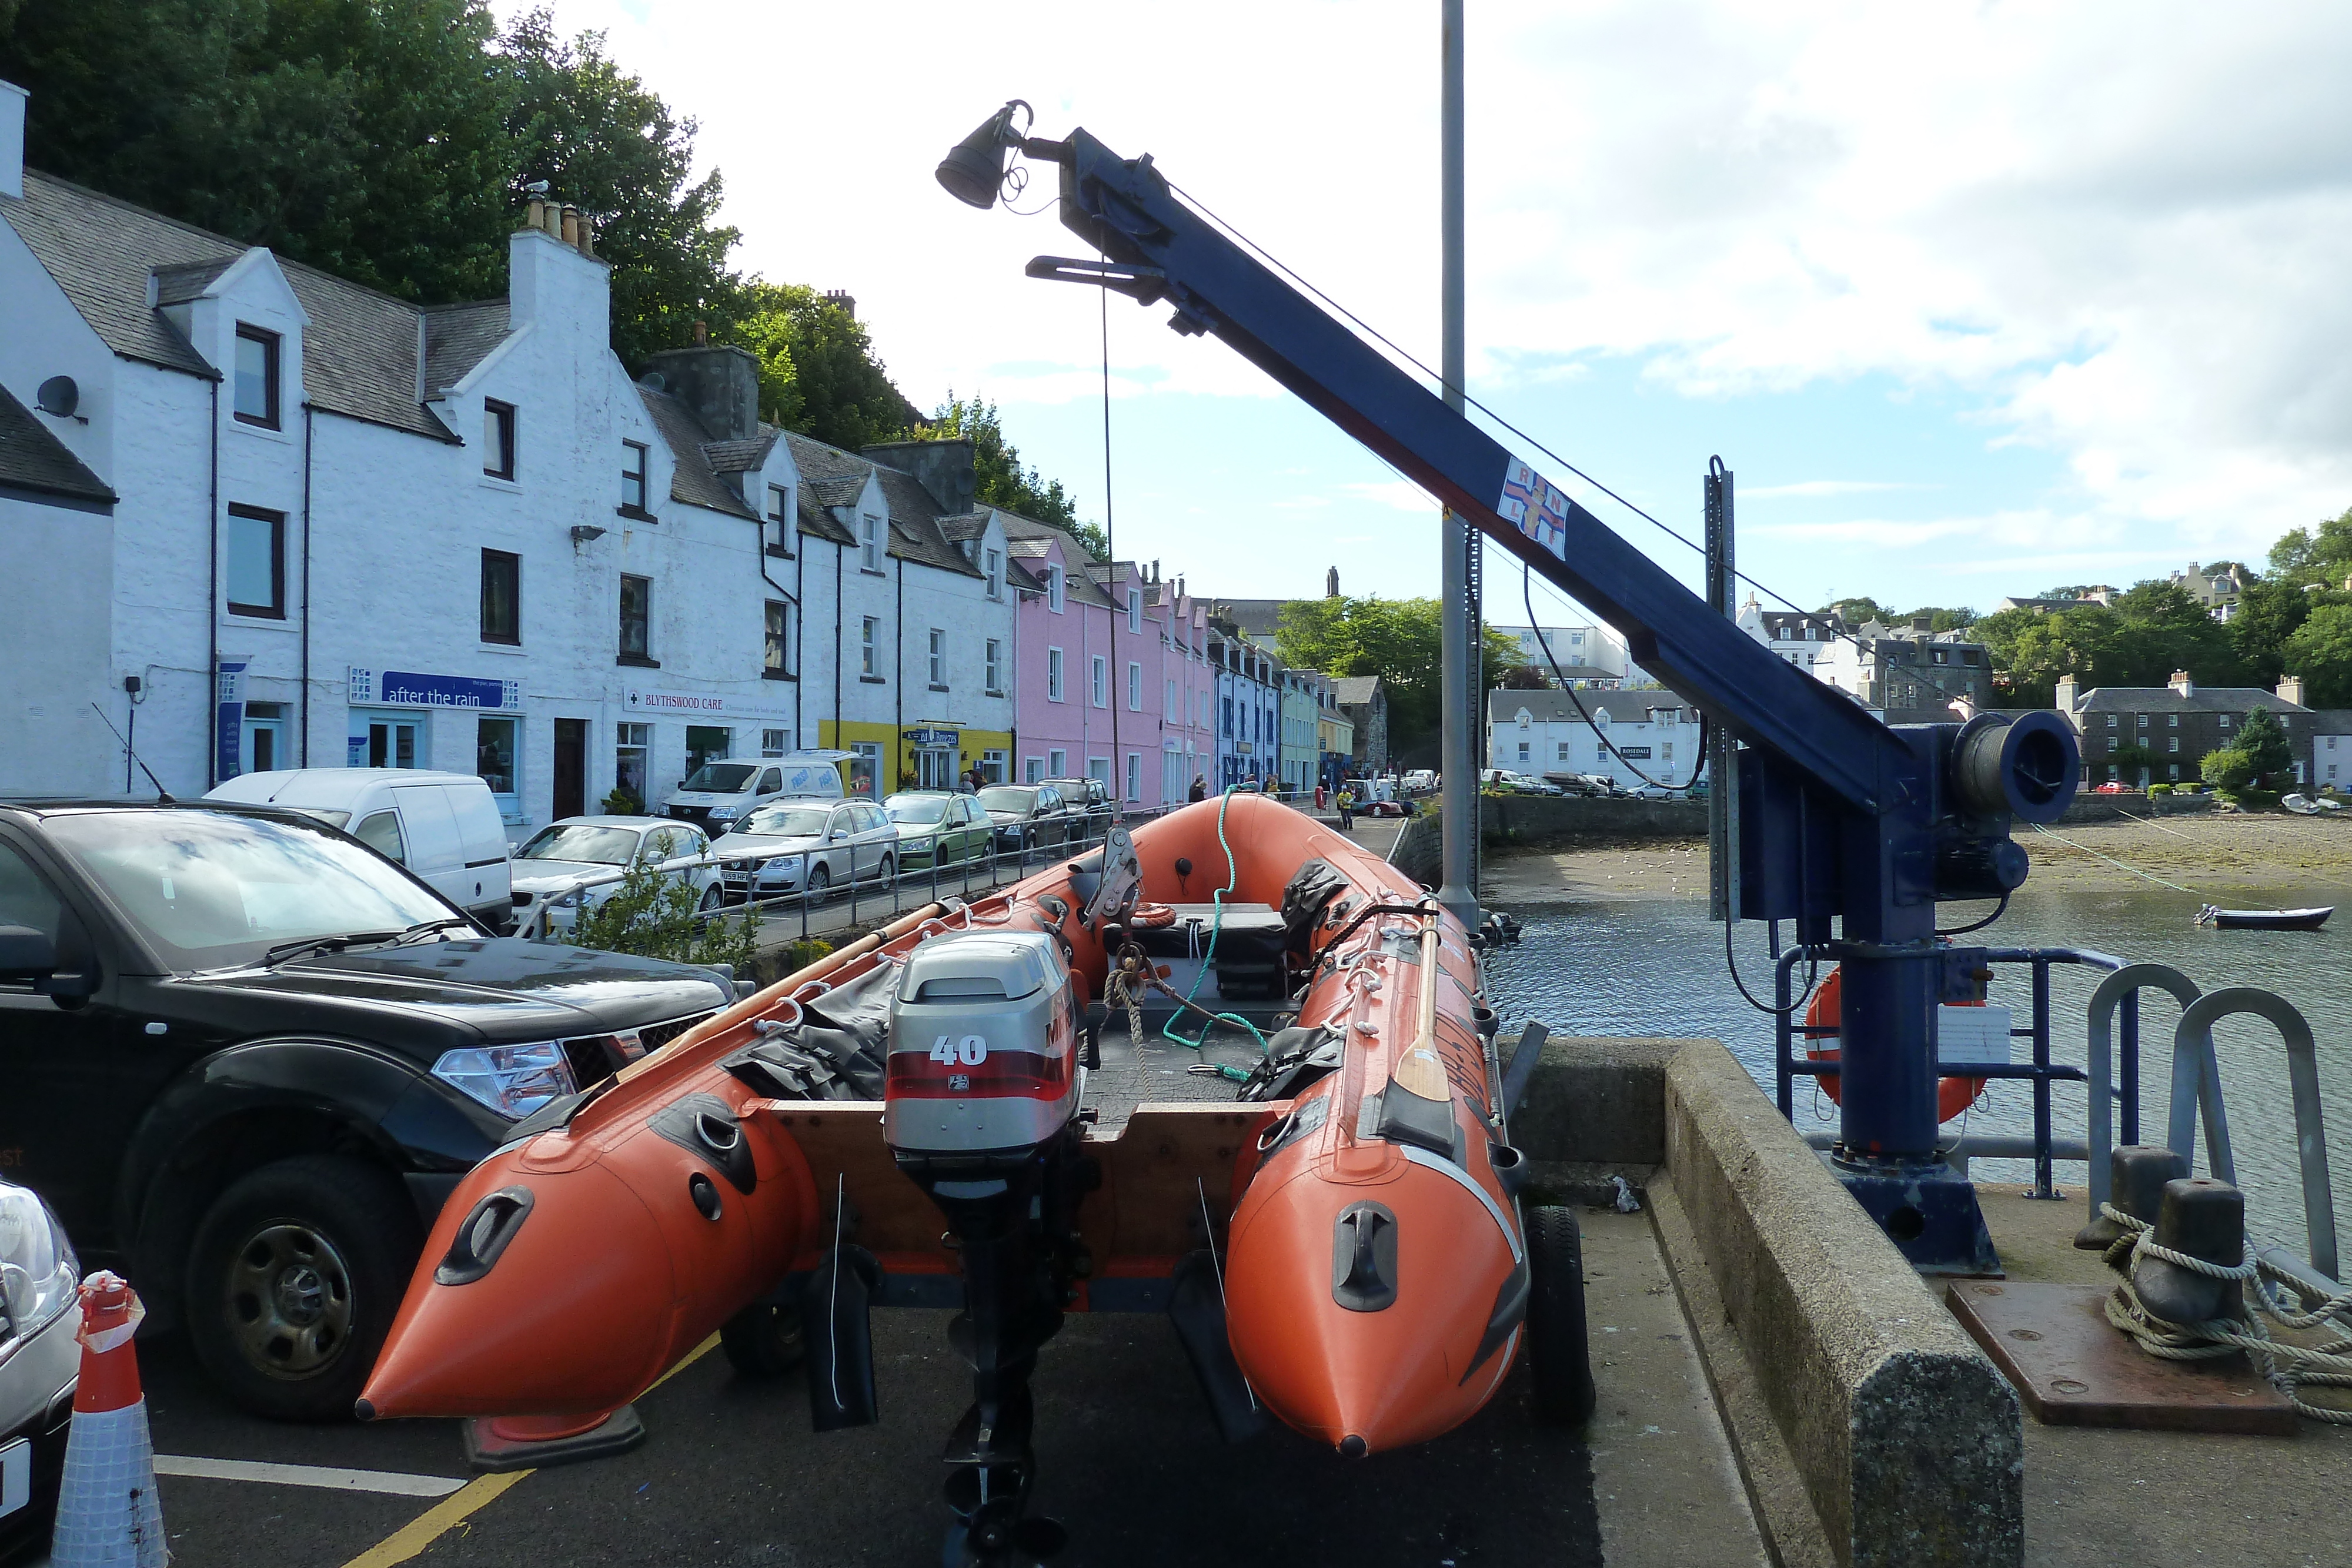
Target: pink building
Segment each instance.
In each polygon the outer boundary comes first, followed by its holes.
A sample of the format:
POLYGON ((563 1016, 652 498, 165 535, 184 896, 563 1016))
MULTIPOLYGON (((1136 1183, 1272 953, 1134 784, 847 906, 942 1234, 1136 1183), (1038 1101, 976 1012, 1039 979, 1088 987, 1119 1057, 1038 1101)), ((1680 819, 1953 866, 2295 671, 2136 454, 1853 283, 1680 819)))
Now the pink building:
POLYGON ((1097 564, 1064 531, 1000 511, 1021 591, 1016 633, 1014 737, 1015 777, 1024 782, 1060 776, 1100 779, 1129 804, 1148 808, 1182 801, 1193 778, 1213 771, 1213 677, 1205 658, 1206 608, 1135 563, 1097 564))

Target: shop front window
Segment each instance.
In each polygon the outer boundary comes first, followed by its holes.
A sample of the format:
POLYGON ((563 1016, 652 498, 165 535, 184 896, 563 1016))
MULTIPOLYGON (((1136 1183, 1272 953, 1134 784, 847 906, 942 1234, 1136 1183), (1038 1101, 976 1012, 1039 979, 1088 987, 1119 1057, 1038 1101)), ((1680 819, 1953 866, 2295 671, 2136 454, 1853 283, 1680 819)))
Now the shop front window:
POLYGON ((503 798, 518 796, 518 719, 507 717, 484 716, 477 719, 477 772, 488 784, 493 793, 503 798))
POLYGON ((880 747, 878 743, 853 743, 849 748, 854 754, 848 765, 851 792, 869 800, 877 796, 876 783, 880 770, 880 747))
POLYGON ((725 760, 730 756, 731 730, 722 727, 689 726, 687 730, 686 772, 688 778, 707 763, 725 760))
POLYGON ((646 802, 651 725, 640 723, 624 723, 616 726, 615 781, 617 790, 630 797, 636 809, 642 810, 646 802))

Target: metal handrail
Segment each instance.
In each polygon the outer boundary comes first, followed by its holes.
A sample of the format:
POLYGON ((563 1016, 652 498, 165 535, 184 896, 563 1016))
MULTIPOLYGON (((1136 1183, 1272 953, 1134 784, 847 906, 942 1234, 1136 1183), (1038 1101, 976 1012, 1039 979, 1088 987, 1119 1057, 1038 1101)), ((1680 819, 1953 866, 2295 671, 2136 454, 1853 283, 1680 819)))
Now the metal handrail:
MULTIPOLYGON (((2053 1164, 2055 1159, 2086 1157, 2058 1149, 2052 1124, 2051 1086, 2053 1082, 2091 1082, 2088 1070, 2051 1062, 2049 971, 2052 964, 2067 963, 2116 971, 2125 968, 2123 959, 2092 950, 2069 948, 1980 950, 1987 963, 2025 963, 2032 966, 2030 1023, 2009 1033, 2032 1041, 2032 1061, 2025 1064, 1944 1063, 1939 1057, 1933 1066, 1936 1078, 2024 1079, 2033 1082, 2034 1104, 2033 1157, 2035 1179, 2030 1197, 2050 1199, 2061 1197, 2054 1186, 2053 1164)), ((1793 1124, 1793 1079, 1799 1075, 1819 1078, 1840 1076, 1842 1063, 1798 1059, 1792 1053, 1796 1004, 1790 992, 1793 967, 1810 956, 1807 948, 1796 947, 1782 955, 1776 966, 1775 1059, 1777 1102, 1780 1113, 1793 1124)), ((2125 1051, 2135 1064, 2137 1058, 2137 1012, 2126 1018, 2125 1051)), ((2127 1114, 2132 1126, 2137 1124, 2137 1088, 2135 1072, 2127 1114)), ((1935 1015, 1931 1015, 1930 1047, 1936 1044, 1935 1015)), ((2103 1082, 2094 1088, 2094 1094, 2108 1092, 2103 1082)))
MULTIPOLYGON (((2168 991, 2185 1009, 2199 999, 2200 988, 2179 970, 2156 963, 2129 964, 2111 973, 2094 992, 2087 1013, 2087 1062, 2090 1077, 2085 1142, 2090 1217, 2095 1221, 2111 1197, 2112 1113, 2117 1096, 2112 1086, 2111 1059, 2114 1020, 2119 1009, 2124 1022, 2121 1067, 2123 1112, 2122 1144, 2130 1145, 2139 1142, 2139 1086, 2138 992, 2152 985, 2168 991)), ((2209 1120, 2219 1121, 2220 1108, 2217 1095, 2209 1120)))

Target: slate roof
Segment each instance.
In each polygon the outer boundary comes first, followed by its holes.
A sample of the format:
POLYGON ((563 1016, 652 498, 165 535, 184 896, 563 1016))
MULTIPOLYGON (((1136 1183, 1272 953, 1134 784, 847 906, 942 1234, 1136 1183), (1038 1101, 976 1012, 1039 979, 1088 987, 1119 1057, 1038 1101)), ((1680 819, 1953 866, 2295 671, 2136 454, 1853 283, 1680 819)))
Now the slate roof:
POLYGON ((799 532, 844 545, 853 545, 857 541, 852 532, 831 517, 813 496, 805 481, 799 491, 799 532))
MULTIPOLYGON (((1524 706, 1534 722, 1581 722, 1569 692, 1559 689, 1520 689, 1500 688, 1489 692, 1489 719, 1498 725, 1515 723, 1517 711, 1524 706)), ((1641 722, 1651 713, 1663 710, 1690 710, 1690 705, 1673 692, 1664 689, 1653 691, 1583 691, 1575 693, 1586 714, 1595 716, 1605 707, 1615 722, 1641 722)), ((1360 700, 1342 696, 1341 701, 1360 700)))
POLYGON ((914 476, 877 463, 874 468, 889 508, 891 555, 959 575, 978 578, 983 574, 945 537, 939 525, 940 510, 936 501, 914 476))
POLYGON ((776 442, 782 434, 778 428, 762 424, 759 434, 751 438, 708 443, 704 451, 713 469, 719 474, 751 472, 763 467, 776 442))
POLYGON ((1375 675, 1334 677, 1332 683, 1337 703, 1342 706, 1370 704, 1377 692, 1384 697, 1385 694, 1379 692, 1381 677, 1375 675))
POLYGON ((425 360, 423 382, 427 394, 438 394, 460 382, 510 331, 509 301, 504 298, 431 308, 425 311, 425 360))
POLYGON ((2313 729, 2315 734, 2323 736, 2336 736, 2352 735, 2352 710, 2313 710, 2313 729))
MULTIPOLYGON (((151 273, 160 296, 175 300, 192 299, 251 247, 29 169, 23 200, 0 199, 0 212, 111 351, 124 358, 216 381, 220 377, 148 298, 151 273)), ((277 263, 309 318, 302 377, 310 402, 323 410, 446 442, 457 440, 418 399, 420 335, 427 340, 425 381, 433 381, 432 319, 446 316, 441 366, 472 366, 504 333, 504 302, 431 311, 280 256, 277 263)))
POLYGON ((869 477, 878 480, 890 516, 888 555, 966 577, 980 578, 982 571, 965 558, 942 528, 939 506, 915 476, 795 433, 780 431, 802 478, 802 531, 845 544, 856 543, 855 533, 832 518, 812 514, 811 498, 818 508, 857 505, 869 477))
POLYGON ((0 489, 16 489, 111 508, 118 497, 42 423, 37 416, 0 387, 0 489))
POLYGON ((708 433, 691 410, 679 399, 639 384, 637 391, 673 456, 670 499, 752 519, 758 517, 713 469, 704 453, 708 433))
POLYGON ((2186 695, 2169 687, 2102 687, 2079 695, 2074 711, 2076 715, 2111 711, 2245 713, 2259 707, 2281 716, 2307 715, 2313 710, 2280 698, 2273 692, 2260 687, 2199 686, 2186 695))
POLYGON ((986 510, 941 517, 938 520, 942 532, 951 542, 961 542, 979 539, 984 535, 990 516, 986 510))

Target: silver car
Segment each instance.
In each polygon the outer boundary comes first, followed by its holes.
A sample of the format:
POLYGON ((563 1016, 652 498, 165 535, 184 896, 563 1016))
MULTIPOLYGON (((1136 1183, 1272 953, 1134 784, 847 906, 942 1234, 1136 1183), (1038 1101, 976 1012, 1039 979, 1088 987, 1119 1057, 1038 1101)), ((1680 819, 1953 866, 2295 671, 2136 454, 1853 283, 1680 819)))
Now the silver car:
POLYGON ((746 851, 773 850, 771 859, 730 862, 721 868, 722 885, 730 902, 750 897, 766 898, 803 892, 820 897, 853 880, 891 879, 898 869, 898 829, 879 807, 866 801, 818 802, 784 800, 760 808, 712 844, 712 853, 721 856, 746 851))
POLYGON ((79 1325, 78 1260, 62 1229, 32 1190, 0 1178, 0 1561, 10 1561, 47 1542, 57 1499, 80 1354, 75 1336, 79 1325))
MULTIPOLYGON (((512 899, 519 911, 537 900, 558 898, 583 879, 611 874, 636 865, 702 855, 709 845, 703 831, 688 823, 646 816, 599 815, 566 818, 547 825, 515 852, 511 863, 512 899)), ((687 867, 666 873, 667 879, 682 882, 696 890, 698 908, 706 912, 718 908, 722 897, 716 867, 687 867)), ((619 883, 605 883, 581 890, 576 904, 567 902, 549 909, 549 924, 553 929, 570 930, 578 909, 593 908, 613 894, 619 883)))

